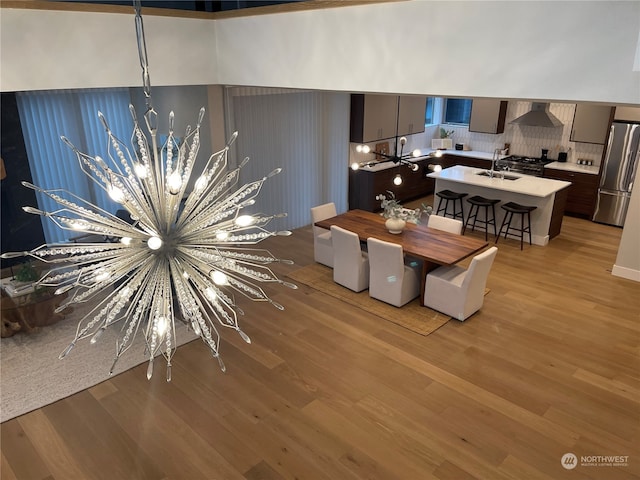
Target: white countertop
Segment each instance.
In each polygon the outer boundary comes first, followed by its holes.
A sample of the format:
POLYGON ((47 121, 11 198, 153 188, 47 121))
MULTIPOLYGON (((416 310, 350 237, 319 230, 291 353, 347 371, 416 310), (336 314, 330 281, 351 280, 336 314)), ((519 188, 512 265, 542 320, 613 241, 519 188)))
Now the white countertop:
POLYGON ((492 178, 478 174, 487 170, 477 168, 461 166, 454 166, 438 172, 429 173, 428 177, 498 190, 532 196, 541 197, 547 197, 571 185, 570 182, 561 181, 528 175, 507 172, 507 176, 519 177, 515 180, 502 179, 498 174, 492 178))
POLYGON ((599 172, 599 166, 579 165, 575 163, 563 162, 557 162, 557 161, 545 165, 544 169, 545 168, 560 170, 577 172, 597 175, 599 172))

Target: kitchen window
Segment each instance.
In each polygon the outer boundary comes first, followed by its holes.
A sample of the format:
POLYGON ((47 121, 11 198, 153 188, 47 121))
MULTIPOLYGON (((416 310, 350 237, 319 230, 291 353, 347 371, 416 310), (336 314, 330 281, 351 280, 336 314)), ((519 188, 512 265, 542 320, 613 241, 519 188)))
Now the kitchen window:
POLYGON ((469 125, 472 101, 473 100, 469 99, 445 98, 444 115, 444 123, 462 125, 469 125))
POLYGON ((426 102, 425 125, 426 126, 434 125, 440 122, 435 120, 435 110, 436 97, 427 97, 426 102))

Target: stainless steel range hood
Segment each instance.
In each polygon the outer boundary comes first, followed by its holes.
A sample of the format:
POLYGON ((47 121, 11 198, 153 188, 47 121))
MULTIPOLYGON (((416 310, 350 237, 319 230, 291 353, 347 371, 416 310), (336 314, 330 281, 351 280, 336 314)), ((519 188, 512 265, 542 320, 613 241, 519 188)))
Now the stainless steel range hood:
POLYGON ((523 115, 511 121, 510 124, 545 127, 552 127, 563 126, 562 122, 549 111, 549 103, 534 103, 532 105, 531 110, 523 115))

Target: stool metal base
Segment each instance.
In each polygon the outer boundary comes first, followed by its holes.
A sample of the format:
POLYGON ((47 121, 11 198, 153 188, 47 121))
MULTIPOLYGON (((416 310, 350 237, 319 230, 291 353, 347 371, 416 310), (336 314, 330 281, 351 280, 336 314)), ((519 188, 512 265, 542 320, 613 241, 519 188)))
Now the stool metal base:
POLYGON ((530 213, 538 207, 534 206, 527 206, 518 204, 514 202, 508 202, 507 204, 500 206, 508 213, 506 213, 495 241, 496 245, 504 228, 504 237, 506 239, 511 230, 519 232, 520 244, 520 249, 523 250, 524 233, 528 233, 529 237, 529 245, 532 245, 531 236, 531 220, 530 213), (519 214, 521 217, 520 228, 515 227, 511 227, 511 223, 514 214, 519 214), (525 227, 525 214, 526 215, 527 222, 525 227))
POLYGON ((435 213, 439 215, 441 211, 445 217, 449 216, 455 219, 457 218, 461 218, 464 224, 464 217, 462 199, 467 196, 467 193, 454 192, 450 190, 443 190, 436 193, 439 198, 438 207, 435 213), (452 203, 452 207, 453 213, 448 213, 450 200, 452 203), (459 201, 459 212, 456 208, 456 201, 459 201), (442 205, 444 199, 445 205, 442 205))
POLYGON ((463 228, 463 235, 473 218, 473 222, 471 225, 472 231, 475 231, 476 223, 478 223, 484 228, 485 236, 485 240, 488 240, 488 233, 489 225, 493 225, 494 236, 497 236, 495 218, 495 205, 501 200, 497 199, 489 199, 479 196, 474 196, 466 200, 472 205, 463 228), (478 215, 480 207, 484 207, 484 219, 479 219, 478 215), (489 217, 489 207, 491 207, 491 217, 489 217))

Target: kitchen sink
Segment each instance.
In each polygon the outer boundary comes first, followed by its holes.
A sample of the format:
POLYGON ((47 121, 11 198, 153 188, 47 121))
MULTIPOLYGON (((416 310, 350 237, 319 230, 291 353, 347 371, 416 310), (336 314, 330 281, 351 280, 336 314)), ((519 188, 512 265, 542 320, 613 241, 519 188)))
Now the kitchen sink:
MULTIPOLYGON (((493 177, 495 178, 509 180, 516 180, 522 177, 516 176, 505 174, 504 175, 498 172, 494 172, 493 177)), ((490 177, 491 175, 490 173, 486 171, 482 171, 476 174, 482 176, 490 177)))

